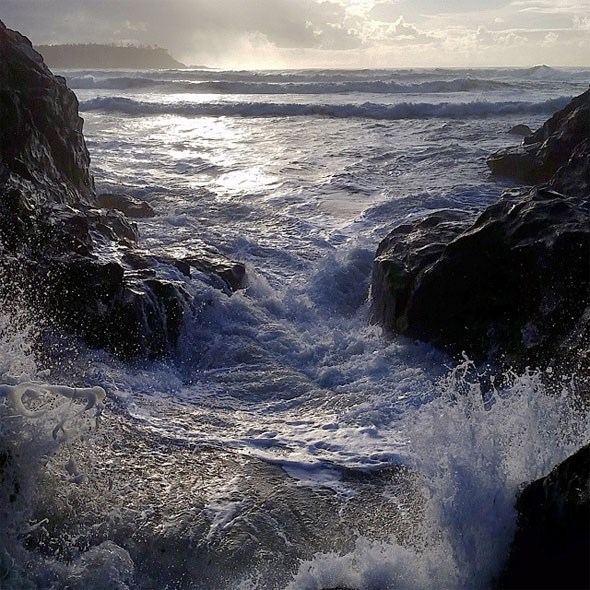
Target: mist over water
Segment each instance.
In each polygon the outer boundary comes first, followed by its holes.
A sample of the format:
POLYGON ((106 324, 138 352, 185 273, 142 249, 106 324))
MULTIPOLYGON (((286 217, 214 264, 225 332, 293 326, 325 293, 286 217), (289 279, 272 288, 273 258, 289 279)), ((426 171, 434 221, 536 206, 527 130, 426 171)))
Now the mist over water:
POLYGON ((29 348, 34 323, 3 313, 0 325, 3 375, 18 375, 33 382, 104 388, 108 397, 100 414, 45 387, 26 407, 46 409, 42 415, 22 419, 8 394, 0 397, 1 458, 3 511, 2 588, 44 588, 315 589, 337 587, 372 589, 490 589, 505 559, 515 526, 513 502, 520 485, 545 473, 588 439, 588 415, 572 406, 577 376, 547 388, 545 377, 535 370, 509 377, 501 389, 484 394, 469 359, 450 359, 426 344, 384 336, 369 321, 369 287, 373 256, 380 239, 397 223, 442 208, 461 208, 474 214, 496 199, 510 183, 490 177, 484 159, 497 148, 517 142, 506 132, 518 122, 536 128, 569 97, 585 90, 588 71, 546 70, 461 70, 329 72, 63 71, 79 96, 98 191, 123 191, 150 202, 159 215, 139 222, 142 249, 181 256, 213 245, 222 253, 247 265, 248 287, 230 297, 196 276, 169 273, 203 304, 185 323, 176 355, 169 361, 124 364, 99 351, 78 350, 56 373, 47 375, 29 348))

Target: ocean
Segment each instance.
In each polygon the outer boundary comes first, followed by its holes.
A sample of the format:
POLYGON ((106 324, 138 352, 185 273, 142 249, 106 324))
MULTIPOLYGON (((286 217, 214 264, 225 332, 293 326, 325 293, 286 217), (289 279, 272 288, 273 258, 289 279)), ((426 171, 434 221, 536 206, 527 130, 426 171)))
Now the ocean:
POLYGON ((25 313, 0 317, 1 372, 79 387, 103 386, 108 397, 84 404, 47 391, 31 404, 37 411, 16 419, 0 404, 0 434, 8 449, 0 457, 4 529, 0 534, 0 588, 68 589, 307 590, 342 588, 365 590, 491 589, 506 557, 515 528, 514 498, 523 484, 543 475, 587 440, 589 418, 570 404, 576 379, 566 380, 550 393, 536 368, 506 377, 505 384, 483 401, 476 368, 468 358, 452 359, 425 343, 385 334, 369 322, 371 268, 377 245, 395 225, 444 208, 468 210, 474 217, 514 183, 491 175, 485 161, 495 150, 521 141, 507 132, 518 123, 534 129, 587 88, 590 70, 538 67, 527 69, 452 69, 252 71, 180 70, 60 72, 77 95, 98 192, 123 192, 151 203, 158 216, 138 221, 141 250, 180 257, 212 248, 247 267, 247 287, 229 296, 195 272, 191 279, 168 267, 168 279, 181 282, 200 304, 185 322, 177 350, 170 360, 125 362, 62 337, 55 343, 68 349, 50 375, 30 348, 31 334, 39 329, 25 313))

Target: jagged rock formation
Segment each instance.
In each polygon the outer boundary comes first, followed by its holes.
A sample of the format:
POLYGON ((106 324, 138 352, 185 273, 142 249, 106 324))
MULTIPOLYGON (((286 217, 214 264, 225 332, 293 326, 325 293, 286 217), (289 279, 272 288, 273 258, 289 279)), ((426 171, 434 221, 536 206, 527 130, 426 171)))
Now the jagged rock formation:
POLYGON ((525 137, 522 145, 501 150, 488 159, 488 165, 494 174, 515 178, 531 184, 535 184, 549 181, 559 168, 567 164, 569 159, 577 146, 583 141, 590 137, 590 89, 573 100, 562 110, 549 119, 543 126, 530 136, 525 137))
POLYGON ((585 589, 590 588, 590 445, 587 445, 558 466, 547 476, 530 484, 522 491, 517 502, 517 509, 519 513, 518 526, 508 561, 501 576, 499 586, 501 590, 515 589, 522 590, 585 589))
MULTIPOLYGON (((534 188, 509 191, 473 221, 466 212, 440 211, 417 222, 396 227, 380 244, 375 258, 372 285, 372 318, 387 330, 429 341, 455 354, 465 350, 475 361, 489 360, 522 368, 526 365, 557 367, 557 374, 578 376, 578 394, 590 397, 588 379, 590 367, 590 90, 577 98, 525 141, 525 146, 494 155, 489 164, 495 173, 512 175, 529 182, 550 181, 534 188)), ((527 486, 518 500, 519 526, 509 560, 498 586, 502 589, 590 588, 589 572, 590 538, 590 446, 586 446, 546 477, 527 486)))
POLYGON ((588 197, 588 168, 590 159, 588 129, 590 92, 586 92, 548 122, 534 135, 551 134, 538 150, 542 157, 542 173, 557 172, 549 185, 510 191, 473 221, 462 212, 439 212, 415 223, 396 227, 380 244, 374 263, 372 286, 372 317, 387 330, 429 341, 454 354, 464 351, 476 360, 504 361, 519 366, 527 364, 546 365, 551 362, 567 364, 570 371, 589 364, 590 334, 588 317, 590 313, 590 205, 588 197), (557 169, 558 161, 566 164, 557 169))
POLYGON ((14 200, 14 206, 23 209, 33 209, 46 202, 74 204, 92 204, 94 197, 93 180, 89 172, 89 156, 82 134, 83 121, 78 115, 78 104, 75 94, 68 89, 63 78, 53 76, 26 38, 8 29, 0 21, 0 181, 4 193, 14 200))
POLYGON ((243 265, 228 260, 213 249, 196 253, 186 261, 144 255, 137 249, 138 233, 136 224, 129 221, 125 213, 138 217, 153 215, 154 211, 149 205, 121 195, 96 197, 76 96, 67 87, 64 79, 53 75, 25 37, 0 24, 0 296, 9 301, 17 291, 21 300, 45 316, 50 324, 82 337, 92 346, 106 348, 124 357, 139 355, 153 357, 172 353, 183 324, 183 316, 194 304, 183 280, 171 280, 162 273, 163 264, 179 269, 188 277, 192 266, 202 273, 201 279, 229 294, 242 286, 245 273, 243 265))
POLYGON ((148 203, 124 194, 102 193, 97 196, 97 205, 102 208, 120 211, 128 217, 135 218, 145 218, 154 217, 156 213, 153 207, 148 203))

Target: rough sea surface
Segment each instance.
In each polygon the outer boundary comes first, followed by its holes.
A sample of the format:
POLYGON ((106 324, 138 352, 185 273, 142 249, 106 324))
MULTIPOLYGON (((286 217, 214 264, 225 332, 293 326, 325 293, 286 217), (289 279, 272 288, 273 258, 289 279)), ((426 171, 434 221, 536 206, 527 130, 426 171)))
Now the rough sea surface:
POLYGON ((545 474, 588 437, 588 419, 569 403, 577 376, 546 391, 536 370, 510 375, 501 391, 488 392, 484 405, 475 368, 467 359, 450 359, 426 344, 384 335, 369 323, 370 273, 377 244, 395 224, 441 208, 460 208, 477 214, 512 183, 490 176, 485 157, 521 139, 507 132, 518 123, 535 129, 588 85, 590 70, 557 70, 543 66, 529 69, 302 71, 62 71, 78 96, 98 192, 125 192, 151 203, 159 215, 139 222, 142 250, 181 255, 210 245, 247 267, 248 287, 230 296, 198 280, 169 272, 203 303, 186 322, 176 356, 167 362, 125 363, 62 339, 55 343, 70 350, 56 375, 46 375, 28 346, 36 324, 7 313, 0 318, 1 372, 106 389, 107 397, 102 415, 56 395, 30 400, 31 408, 45 410, 27 418, 11 416, 8 400, 0 398, 0 510, 4 527, 0 534, 0 588, 143 589, 425 589, 473 590, 491 588, 507 554, 515 525, 513 502, 520 485, 545 474))

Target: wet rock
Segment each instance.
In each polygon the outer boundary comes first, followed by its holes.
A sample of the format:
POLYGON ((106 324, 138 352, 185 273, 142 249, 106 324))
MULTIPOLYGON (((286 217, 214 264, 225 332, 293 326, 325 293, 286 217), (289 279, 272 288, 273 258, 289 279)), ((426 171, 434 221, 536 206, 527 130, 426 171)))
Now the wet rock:
POLYGON ((67 87, 64 78, 54 76, 44 64, 40 55, 34 51, 29 40, 18 33, 8 29, 0 20, 0 127, 2 138, 0 145, 0 184, 4 192, 16 190, 24 208, 33 208, 47 201, 74 205, 80 203, 92 204, 94 200, 94 183, 89 171, 89 155, 82 133, 83 122, 78 113, 78 104, 75 94, 67 87))
POLYGON ((530 484, 523 490, 517 501, 518 519, 517 531, 512 545, 509 559, 501 576, 499 586, 500 590, 517 589, 590 589, 590 444, 586 446, 555 468, 549 475, 530 484))
POLYGON ((185 258, 184 262, 193 268, 207 275, 217 277, 222 283, 218 283, 218 287, 227 292, 234 292, 245 287, 246 277, 246 267, 241 263, 230 260, 223 256, 217 254, 213 256, 211 255, 197 257, 193 256, 185 258))
POLYGON ((19 258, 5 262, 4 269, 20 268, 26 278, 18 290, 22 293, 33 283, 43 284, 43 292, 29 292, 27 297, 32 308, 43 310, 51 314, 51 325, 83 339, 90 346, 108 350, 123 358, 141 357, 152 358, 173 355, 182 329, 184 316, 193 309, 193 299, 182 282, 164 278, 160 270, 156 268, 134 271, 118 260, 94 255, 82 255, 72 252, 53 257, 41 264, 37 261, 27 261, 19 258))
POLYGON ((156 213, 152 206, 148 202, 140 200, 125 194, 104 193, 97 195, 97 206, 101 208, 117 210, 132 218, 147 218, 154 217, 156 213))
POLYGON ((389 331, 405 334, 411 329, 412 318, 410 311, 411 301, 419 275, 428 267, 439 259, 447 245, 469 227, 471 218, 468 213, 460 211, 442 210, 414 223, 407 223, 394 228, 380 244, 377 251, 373 268, 371 292, 373 321, 382 325, 389 331))
POLYGON ((396 228, 380 245, 375 259, 372 283, 372 319, 388 330, 431 342, 452 353, 458 354, 464 350, 476 360, 497 360, 501 355, 518 364, 528 362, 547 363, 576 329, 589 303, 590 283, 588 256, 590 249, 590 232, 588 203, 540 187, 524 194, 518 191, 505 194, 498 203, 488 208, 472 225, 461 220, 461 213, 450 221, 437 215, 407 227, 396 228))
POLYGON ((172 266, 184 276, 190 278, 194 276, 195 272, 201 274, 201 280, 223 291, 228 295, 246 286, 246 270, 243 264, 229 259, 212 248, 196 250, 195 254, 178 256, 171 254, 151 254, 145 251, 135 250, 126 252, 123 261, 135 270, 155 268, 162 264, 172 266))
POLYGON ((549 184, 554 190, 561 192, 567 195, 577 196, 583 199, 590 199, 590 138, 586 138, 575 147, 566 165, 561 167, 550 181, 549 184))
MULTIPOLYGON (((150 278, 139 277, 135 281, 129 278, 110 303, 106 325, 106 341, 111 349, 120 356, 127 357, 139 356, 151 358, 166 356, 174 353, 182 329, 184 315, 191 307, 191 297, 184 287, 178 282, 164 280, 156 277, 150 278)), ((98 337, 94 343, 97 346, 102 346, 105 338, 101 333, 93 333, 98 337)))
POLYGON ((563 109, 550 118, 541 128, 531 135, 525 138, 523 145, 508 148, 498 151, 488 159, 488 164, 493 174, 511 177, 532 184, 549 181, 559 168, 567 164, 570 157, 578 145, 590 137, 590 89, 574 99, 563 109))
POLYGON ((533 132, 528 125, 523 124, 519 124, 514 126, 508 131, 509 134, 522 136, 525 137, 529 136, 533 134, 533 132))
MULTIPOLYGON (((379 245, 374 264, 372 283, 372 319, 389 331, 431 342, 453 354, 465 351, 473 360, 509 363, 521 368, 529 363, 544 367, 553 362, 563 369, 590 371, 590 267, 588 263, 590 248, 590 201, 588 192, 590 157, 590 94, 589 90, 550 119, 534 136, 536 140, 523 146, 540 175, 557 172, 548 184, 534 188, 508 191, 473 222, 461 212, 437 212, 420 221, 396 227, 379 245)), ((503 165, 520 167, 522 163, 502 156, 503 165)))
POLYGON ((216 254, 202 256, 200 252, 188 261, 172 256, 151 256, 137 250, 139 227, 127 217, 147 217, 155 215, 150 205, 123 194, 106 194, 96 197, 76 97, 67 87, 64 79, 53 75, 25 37, 8 29, 0 21, 0 250, 2 254, 0 270, 0 295, 3 301, 11 301, 17 291, 20 301, 43 316, 53 326, 83 338, 92 346, 104 348, 126 358, 138 355, 152 357, 173 354, 185 314, 199 304, 187 293, 188 280, 178 280, 176 270, 189 280, 192 267, 200 273, 200 279, 230 294, 244 283, 245 267, 216 254))

